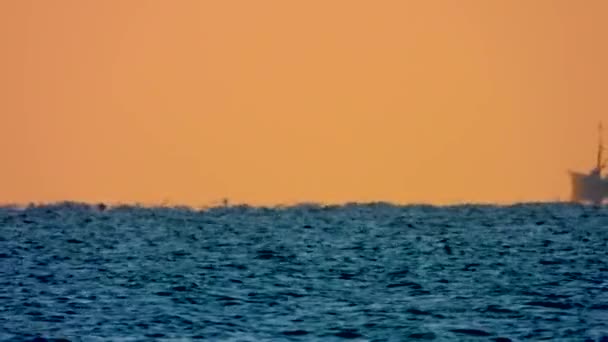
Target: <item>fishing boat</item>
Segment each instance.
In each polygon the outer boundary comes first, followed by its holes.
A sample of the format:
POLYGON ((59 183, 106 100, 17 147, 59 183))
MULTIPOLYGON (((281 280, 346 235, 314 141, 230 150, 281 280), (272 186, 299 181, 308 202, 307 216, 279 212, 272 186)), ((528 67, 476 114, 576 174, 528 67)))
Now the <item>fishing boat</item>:
POLYGON ((571 202, 587 203, 589 202, 598 205, 602 204, 605 198, 608 198, 608 177, 604 177, 602 173, 603 170, 606 166, 606 160, 603 159, 603 155, 604 147, 602 141, 602 126, 600 122, 599 129, 599 134, 596 166, 588 173, 584 173, 569 171, 572 189, 571 196, 571 202))

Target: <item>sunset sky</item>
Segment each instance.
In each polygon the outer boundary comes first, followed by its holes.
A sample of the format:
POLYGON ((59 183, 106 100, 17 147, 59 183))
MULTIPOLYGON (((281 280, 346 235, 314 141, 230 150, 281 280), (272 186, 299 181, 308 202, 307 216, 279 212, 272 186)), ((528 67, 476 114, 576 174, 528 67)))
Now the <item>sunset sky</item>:
POLYGON ((93 202, 208 205, 225 198, 238 203, 273 204, 312 202, 383 201, 438 204, 472 202, 499 203, 568 199, 569 190, 568 169, 588 171, 595 162, 597 123, 603 119, 608 127, 608 0, 466 0, 324 1, 88 0, 4 0, 0 2, 0 204, 69 200, 93 202))

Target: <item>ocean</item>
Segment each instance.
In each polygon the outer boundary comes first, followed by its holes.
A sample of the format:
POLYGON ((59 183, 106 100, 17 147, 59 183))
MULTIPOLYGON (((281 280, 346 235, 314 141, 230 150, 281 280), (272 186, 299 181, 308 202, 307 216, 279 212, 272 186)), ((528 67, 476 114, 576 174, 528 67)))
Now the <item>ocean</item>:
POLYGON ((416 340, 451 341, 526 341, 531 340, 608 341, 608 209, 564 203, 535 203, 504 206, 481 205, 435 206, 417 205, 401 206, 385 203, 351 204, 331 206, 308 204, 280 207, 227 206, 198 210, 182 207, 97 206, 74 203, 0 208, 0 341, 137 341, 160 340, 185 341, 197 339, 208 341, 393 341, 416 340))

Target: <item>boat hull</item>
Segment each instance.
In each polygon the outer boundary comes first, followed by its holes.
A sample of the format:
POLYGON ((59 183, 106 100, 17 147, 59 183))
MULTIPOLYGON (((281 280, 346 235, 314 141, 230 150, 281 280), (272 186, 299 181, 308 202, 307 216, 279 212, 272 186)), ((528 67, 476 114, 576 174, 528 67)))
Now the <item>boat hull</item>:
POLYGON ((570 174, 572 190, 571 199, 574 202, 590 202, 597 205, 601 204, 605 198, 608 198, 608 179, 604 179, 598 176, 590 175, 571 171, 570 174))

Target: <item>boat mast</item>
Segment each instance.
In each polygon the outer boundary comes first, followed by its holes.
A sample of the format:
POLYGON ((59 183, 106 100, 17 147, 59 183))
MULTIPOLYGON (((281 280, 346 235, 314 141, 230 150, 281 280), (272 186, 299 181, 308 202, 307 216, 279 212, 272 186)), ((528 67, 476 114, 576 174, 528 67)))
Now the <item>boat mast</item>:
POLYGON ((598 126, 598 142, 597 163, 597 167, 598 171, 600 171, 605 167, 604 163, 602 159, 602 155, 604 147, 603 148, 602 133, 603 127, 601 121, 598 126))

